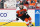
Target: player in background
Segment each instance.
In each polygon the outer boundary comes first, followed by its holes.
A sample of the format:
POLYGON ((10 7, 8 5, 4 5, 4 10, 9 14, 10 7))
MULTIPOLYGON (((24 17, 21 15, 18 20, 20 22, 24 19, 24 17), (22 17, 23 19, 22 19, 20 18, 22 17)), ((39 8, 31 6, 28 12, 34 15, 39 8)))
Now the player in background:
POLYGON ((17 16, 16 19, 18 22, 19 18, 24 21, 26 21, 26 25, 29 26, 29 24, 33 26, 33 24, 31 24, 31 17, 27 14, 27 10, 25 9, 23 9, 23 5, 19 5, 21 6, 19 8, 21 9, 16 12, 17 13, 16 16, 17 16))

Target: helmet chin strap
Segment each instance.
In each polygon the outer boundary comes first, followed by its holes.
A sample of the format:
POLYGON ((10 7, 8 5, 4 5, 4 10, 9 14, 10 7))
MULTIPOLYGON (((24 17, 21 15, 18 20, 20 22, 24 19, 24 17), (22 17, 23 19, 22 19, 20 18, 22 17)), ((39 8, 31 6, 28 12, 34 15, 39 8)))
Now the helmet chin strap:
POLYGON ((19 7, 21 11, 23 8, 24 7, 21 8, 19 7))
POLYGON ((21 11, 23 8, 20 8, 21 11))

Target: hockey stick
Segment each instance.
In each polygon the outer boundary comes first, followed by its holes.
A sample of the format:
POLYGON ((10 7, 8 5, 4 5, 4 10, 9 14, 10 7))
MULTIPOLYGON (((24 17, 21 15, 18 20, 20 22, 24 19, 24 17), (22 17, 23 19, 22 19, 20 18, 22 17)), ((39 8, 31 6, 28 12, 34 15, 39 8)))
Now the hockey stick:
POLYGON ((1 26, 8 24, 14 21, 15 21, 17 20, 13 20, 9 22, 4 24, 0 25, 1 26))

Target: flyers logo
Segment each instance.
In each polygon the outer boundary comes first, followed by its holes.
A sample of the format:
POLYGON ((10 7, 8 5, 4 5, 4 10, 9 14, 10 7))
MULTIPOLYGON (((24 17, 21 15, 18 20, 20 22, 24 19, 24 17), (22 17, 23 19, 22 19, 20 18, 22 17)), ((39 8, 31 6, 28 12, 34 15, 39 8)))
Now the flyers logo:
POLYGON ((0 17, 7 17, 7 13, 0 13, 0 17))

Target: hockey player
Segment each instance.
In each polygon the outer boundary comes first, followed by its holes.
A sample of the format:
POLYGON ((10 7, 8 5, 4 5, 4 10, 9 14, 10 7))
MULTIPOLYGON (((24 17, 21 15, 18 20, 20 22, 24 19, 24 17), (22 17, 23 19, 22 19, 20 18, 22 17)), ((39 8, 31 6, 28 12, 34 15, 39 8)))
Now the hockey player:
POLYGON ((18 22, 19 18, 24 21, 26 21, 26 25, 29 26, 29 24, 32 25, 31 22, 31 17, 27 14, 27 10, 25 9, 23 9, 23 5, 19 5, 21 6, 19 8, 21 9, 16 12, 17 14, 16 13, 17 18, 16 19, 18 22))

